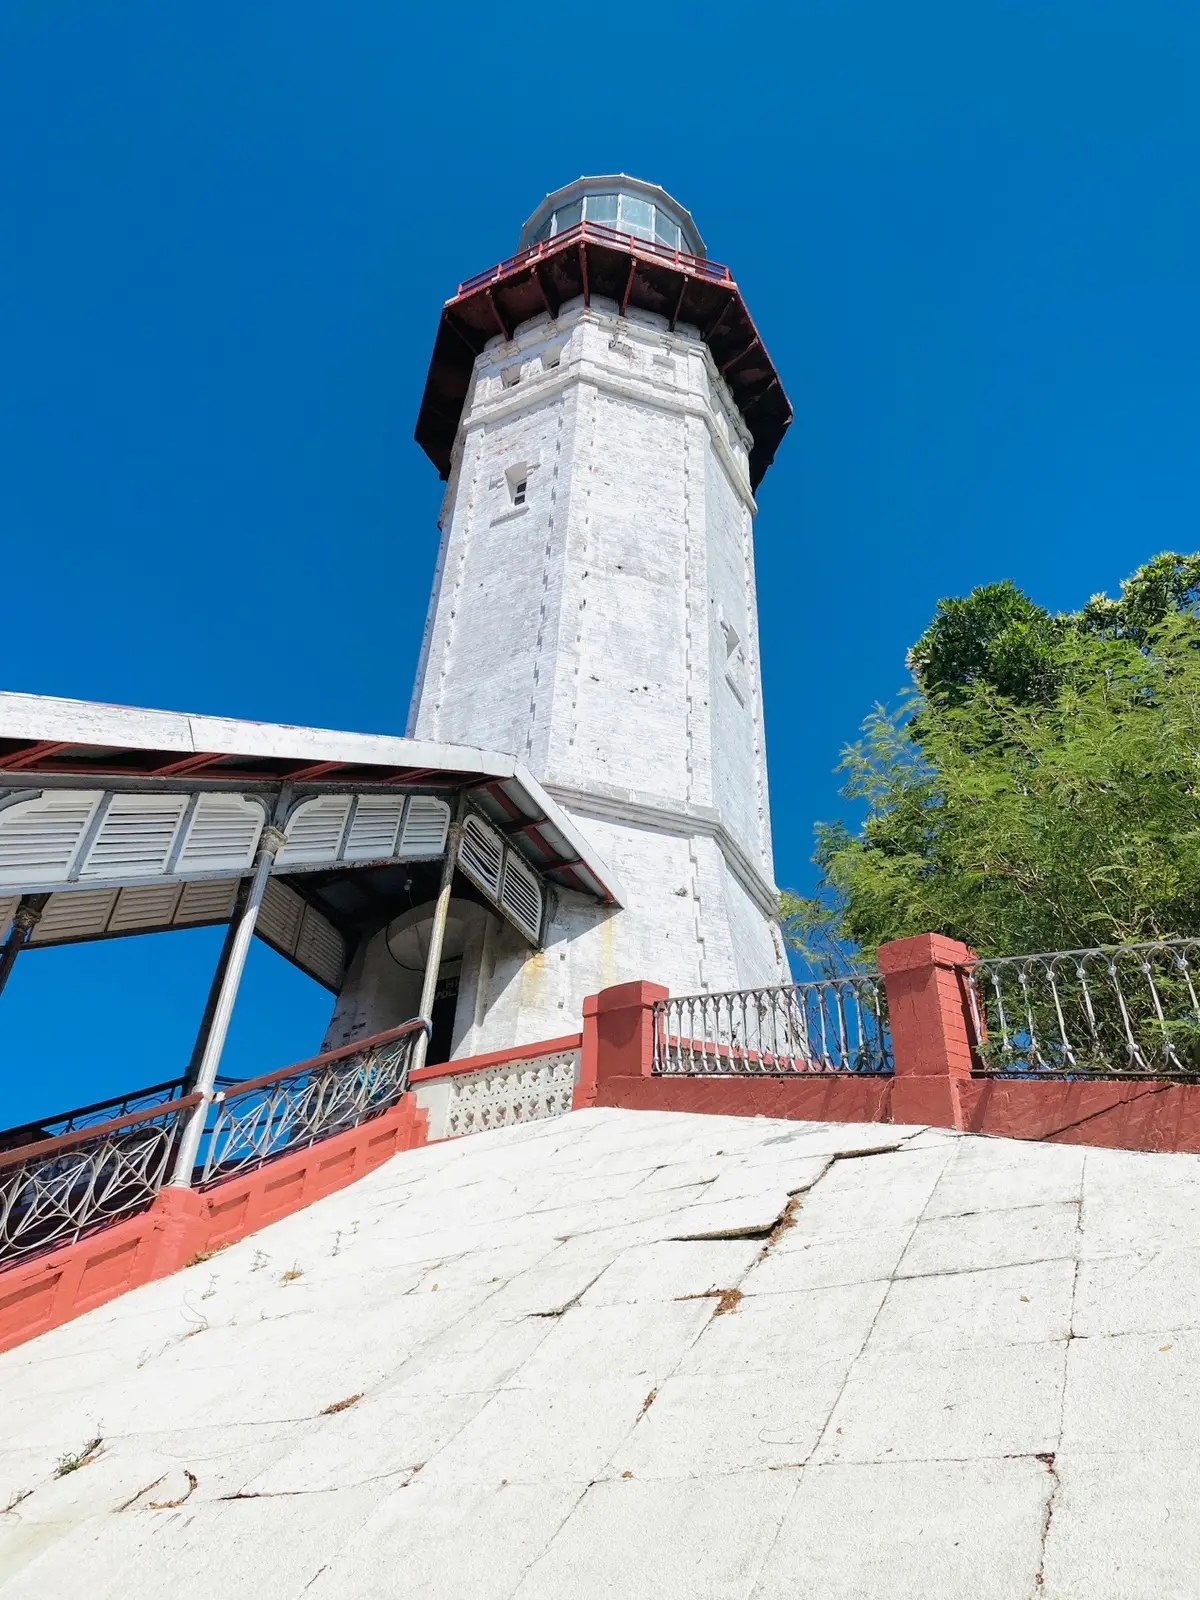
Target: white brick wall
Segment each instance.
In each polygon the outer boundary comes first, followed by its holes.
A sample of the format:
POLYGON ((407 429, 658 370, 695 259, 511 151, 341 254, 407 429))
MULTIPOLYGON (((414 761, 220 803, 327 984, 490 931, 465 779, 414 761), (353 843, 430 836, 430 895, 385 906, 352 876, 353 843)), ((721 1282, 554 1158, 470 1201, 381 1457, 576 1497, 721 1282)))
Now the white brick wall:
POLYGON ((678 992, 780 981, 785 965, 769 912, 773 893, 752 552, 753 501, 746 472, 750 440, 699 333, 597 300, 527 324, 510 344, 496 339, 478 360, 442 514, 442 545, 408 731, 418 736, 517 752, 561 801, 616 871, 629 896, 622 912, 606 912, 580 896, 559 894, 545 951, 532 955, 512 931, 495 923, 465 959, 455 1053, 479 1053, 575 1027, 585 993, 635 977, 662 981, 678 992), (512 485, 527 477, 526 504, 513 505, 512 485))

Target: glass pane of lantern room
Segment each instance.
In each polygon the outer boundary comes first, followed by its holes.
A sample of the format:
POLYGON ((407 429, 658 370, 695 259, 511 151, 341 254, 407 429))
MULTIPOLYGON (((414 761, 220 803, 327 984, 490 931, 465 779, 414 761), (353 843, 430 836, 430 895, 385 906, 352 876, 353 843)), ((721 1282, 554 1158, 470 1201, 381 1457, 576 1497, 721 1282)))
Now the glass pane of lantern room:
POLYGON ((621 227, 623 231, 641 237, 649 239, 653 238, 653 208, 650 202, 623 194, 620 198, 621 227))
POLYGON ((616 228, 618 218, 618 197, 616 193, 610 194, 596 194, 588 196, 586 202, 586 216, 587 220, 616 228))
POLYGON ((655 217, 655 236, 662 243, 677 250, 680 245, 680 228, 660 208, 656 208, 655 217))
POLYGON ((562 234, 579 223, 582 216, 582 202, 577 202, 561 208, 555 212, 555 236, 562 234))

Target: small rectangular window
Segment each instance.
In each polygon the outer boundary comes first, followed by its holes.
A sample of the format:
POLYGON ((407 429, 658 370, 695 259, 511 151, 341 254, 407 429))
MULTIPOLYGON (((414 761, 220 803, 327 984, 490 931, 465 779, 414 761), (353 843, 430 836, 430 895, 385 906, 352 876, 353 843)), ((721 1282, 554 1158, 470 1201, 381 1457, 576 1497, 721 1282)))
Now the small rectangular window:
POLYGON ((503 368, 501 372, 502 387, 510 388, 518 384, 522 376, 522 366, 518 364, 503 368))
POLYGON ((526 504, 527 486, 527 478, 522 478, 514 485, 513 492, 513 503, 516 507, 526 504))

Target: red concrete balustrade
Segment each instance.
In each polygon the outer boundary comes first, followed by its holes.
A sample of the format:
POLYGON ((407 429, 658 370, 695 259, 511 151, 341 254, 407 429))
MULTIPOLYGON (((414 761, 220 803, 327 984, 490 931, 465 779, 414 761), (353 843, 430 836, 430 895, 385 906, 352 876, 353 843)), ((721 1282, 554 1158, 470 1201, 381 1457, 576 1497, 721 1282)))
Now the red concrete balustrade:
MULTIPOLYGON (((1005 1080, 974 1077, 966 971, 974 957, 965 945, 932 933, 881 946, 878 963, 887 992, 894 1075, 802 1071, 791 1075, 654 1075, 654 1004, 669 991, 649 981, 620 984, 584 1000, 582 1034, 424 1069, 413 1075, 413 1086, 578 1046, 581 1055, 573 1108, 606 1107, 811 1120, 925 1124, 981 1134, 1143 1150, 1200 1152, 1200 1082, 1005 1080)), ((146 1211, 0 1271, 0 1351, 60 1324, 138 1285, 162 1277, 356 1180, 399 1152, 427 1143, 429 1125, 411 1089, 388 1112, 347 1131, 201 1190, 166 1188, 146 1211)))
POLYGON ((667 994, 659 985, 631 982, 585 1001, 582 1071, 576 1104, 823 1121, 863 1121, 940 1126, 978 1134, 1153 1151, 1200 1152, 1200 1084, 1152 1080, 1005 1080, 974 1077, 966 972, 974 958, 968 946, 940 935, 926 934, 882 945, 877 955, 887 994, 894 1068, 892 1077, 846 1073, 802 1073, 780 1077, 653 1075, 653 1003, 667 994))

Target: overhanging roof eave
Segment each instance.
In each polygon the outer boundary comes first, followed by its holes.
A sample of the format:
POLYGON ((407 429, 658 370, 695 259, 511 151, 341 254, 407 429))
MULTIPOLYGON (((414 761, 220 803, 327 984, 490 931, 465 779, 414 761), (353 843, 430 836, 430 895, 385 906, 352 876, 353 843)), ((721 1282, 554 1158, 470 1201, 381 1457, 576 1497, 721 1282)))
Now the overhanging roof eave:
MULTIPOLYGON (((34 788, 47 775, 59 783, 68 773, 79 787, 102 785, 107 767, 121 771, 120 758, 147 752, 165 755, 165 765, 134 774, 153 785, 187 782, 188 757, 244 757, 248 761, 297 763, 295 782, 327 765, 320 781, 347 787, 370 780, 360 774, 373 766, 389 772, 389 784, 432 782, 442 773, 458 788, 469 790, 489 782, 517 786, 528 814, 539 814, 558 832, 601 890, 599 898, 620 906, 625 896, 612 871, 557 804, 514 756, 473 747, 403 737, 224 718, 0 691, 0 783, 34 788), (71 768, 70 751, 114 752, 71 768), (359 776, 338 778, 337 767, 354 768, 359 776)), ((293 780, 287 771, 265 769, 261 778, 276 785, 293 780)), ((568 862, 541 861, 541 870, 552 873, 568 862)), ((203 776, 220 778, 223 770, 215 766, 203 776)))

